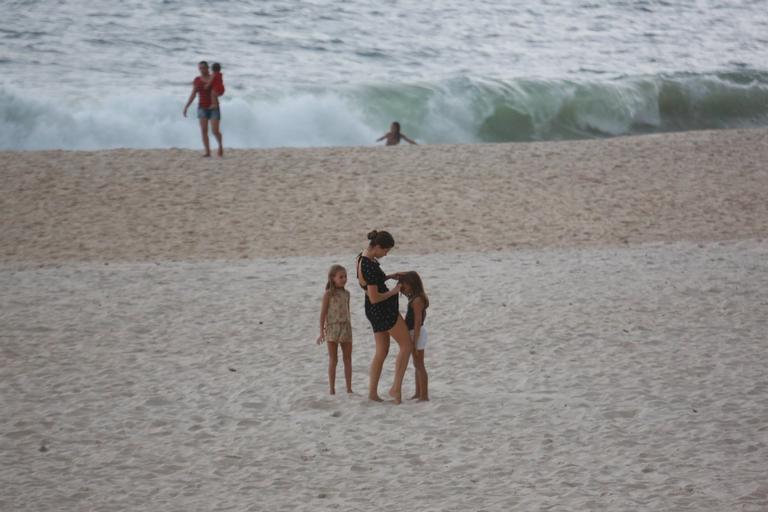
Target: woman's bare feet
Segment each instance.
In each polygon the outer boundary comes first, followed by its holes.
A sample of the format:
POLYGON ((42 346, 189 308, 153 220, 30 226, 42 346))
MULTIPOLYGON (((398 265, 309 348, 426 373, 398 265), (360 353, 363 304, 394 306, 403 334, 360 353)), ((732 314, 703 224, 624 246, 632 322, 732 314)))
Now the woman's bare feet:
POLYGON ((401 395, 397 393, 396 393, 392 390, 391 389, 388 393, 394 400, 395 404, 401 404, 401 395))
POLYGON ((369 400, 377 402, 383 402, 383 398, 382 400, 378 395, 370 396, 369 394, 369 400))

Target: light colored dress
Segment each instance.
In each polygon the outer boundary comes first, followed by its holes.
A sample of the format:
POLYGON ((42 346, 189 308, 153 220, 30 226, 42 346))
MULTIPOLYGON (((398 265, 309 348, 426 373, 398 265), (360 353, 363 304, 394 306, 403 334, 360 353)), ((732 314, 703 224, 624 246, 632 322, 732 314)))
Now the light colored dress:
POLYGON ((325 333, 326 341, 341 343, 352 343, 352 330, 349 309, 350 311, 350 293, 346 290, 337 290, 330 293, 328 310, 326 320, 325 333))

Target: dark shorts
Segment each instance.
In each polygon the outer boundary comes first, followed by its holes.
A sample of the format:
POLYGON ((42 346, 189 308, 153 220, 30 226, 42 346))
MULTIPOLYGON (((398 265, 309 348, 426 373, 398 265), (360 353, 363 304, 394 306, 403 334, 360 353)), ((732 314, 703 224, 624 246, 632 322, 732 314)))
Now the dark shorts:
POLYGON ((198 119, 219 120, 221 119, 221 114, 219 108, 213 108, 207 109, 198 107, 197 111, 197 115, 198 119))

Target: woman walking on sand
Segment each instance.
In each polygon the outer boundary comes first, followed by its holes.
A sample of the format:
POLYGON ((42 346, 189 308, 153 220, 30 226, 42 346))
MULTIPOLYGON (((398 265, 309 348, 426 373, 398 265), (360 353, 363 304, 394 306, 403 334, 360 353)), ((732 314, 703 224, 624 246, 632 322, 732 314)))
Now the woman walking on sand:
POLYGON ((395 338, 399 346, 399 351, 396 359, 394 381, 389 393, 396 404, 400 404, 402 396, 402 384, 412 350, 411 339, 405 322, 399 312, 398 304, 399 284, 389 291, 385 283, 387 279, 396 279, 400 274, 386 275, 381 269, 378 259, 386 256, 395 243, 393 238, 387 231, 373 231, 368 234, 369 245, 357 258, 356 270, 359 283, 365 292, 365 312, 374 332, 376 350, 370 367, 369 388, 369 399, 381 402, 382 400, 378 395, 378 383, 381 375, 383 364, 389 352, 390 336, 395 338))
POLYGON ((220 76, 216 77, 216 83, 210 73, 207 61, 202 61, 197 65, 200 75, 194 79, 191 93, 183 110, 183 116, 187 118, 187 110, 198 95, 198 104, 197 115, 199 122, 203 144, 205 149, 204 157, 211 157, 209 138, 209 122, 218 143, 218 156, 223 157, 223 144, 220 129, 221 114, 217 99, 216 105, 212 105, 212 93, 216 93, 216 98, 224 93, 223 81, 220 76))

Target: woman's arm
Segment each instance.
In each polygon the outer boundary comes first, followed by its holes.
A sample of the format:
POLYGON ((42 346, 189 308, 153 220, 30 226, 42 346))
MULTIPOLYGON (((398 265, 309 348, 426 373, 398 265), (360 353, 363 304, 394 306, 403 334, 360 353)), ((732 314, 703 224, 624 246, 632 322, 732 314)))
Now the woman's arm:
POLYGON ((416 348, 416 343, 419 338, 422 325, 424 308, 424 303, 422 298, 417 296, 412 302, 412 306, 414 313, 414 323, 413 336, 412 340, 414 351, 416 348))
POLYGON ((383 136, 376 140, 376 142, 382 141, 383 140, 387 138, 389 134, 390 133, 387 133, 383 135, 383 136))
POLYGON ((320 334, 315 342, 320 345, 324 340, 325 336, 325 327, 329 305, 330 297, 329 291, 326 291, 323 296, 321 308, 320 321, 320 334))
POLYGON ((412 140, 406 136, 407 135, 401 133, 401 138, 405 140, 411 144, 413 145, 417 145, 417 143, 412 140))
POLYGON ((379 293, 377 285, 367 285, 367 292, 369 299, 372 304, 376 304, 380 302, 384 301, 400 293, 400 286, 399 284, 387 292, 383 293, 379 293))

